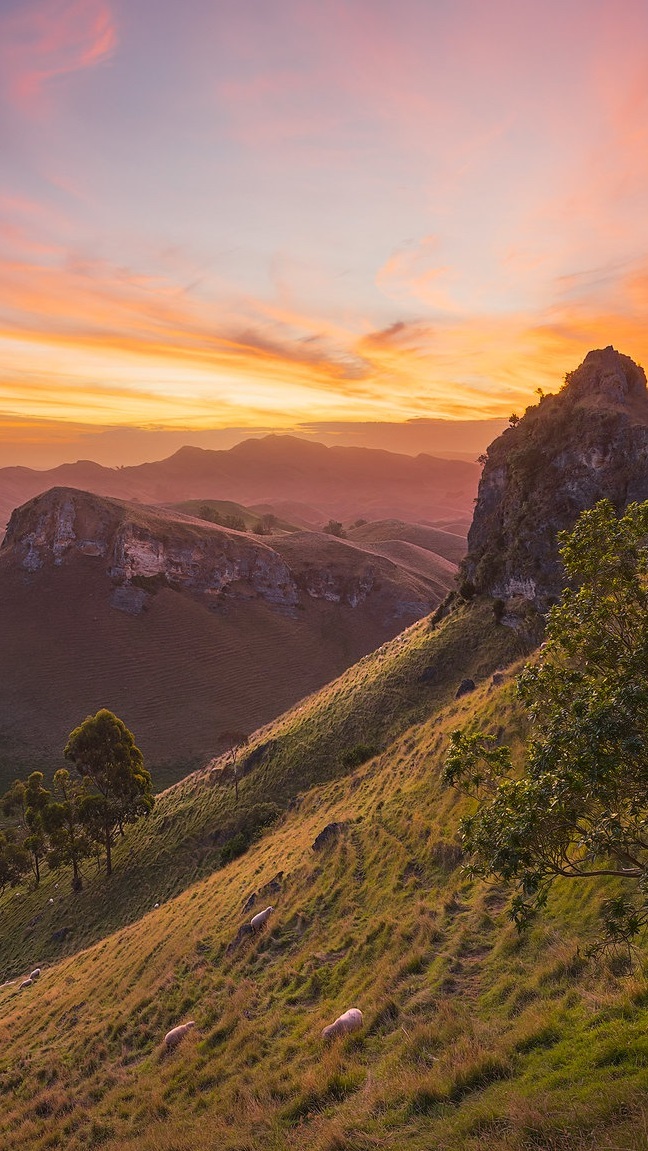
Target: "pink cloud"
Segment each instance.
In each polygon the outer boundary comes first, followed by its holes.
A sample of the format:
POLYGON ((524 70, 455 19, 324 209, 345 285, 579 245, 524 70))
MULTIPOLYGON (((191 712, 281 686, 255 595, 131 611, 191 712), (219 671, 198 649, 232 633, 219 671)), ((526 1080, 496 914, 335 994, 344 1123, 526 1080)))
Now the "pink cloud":
POLYGON ((48 85, 71 74, 90 69, 110 58, 117 45, 117 33, 112 9, 106 0, 42 0, 25 8, 21 7, 0 21, 0 41, 3 45, 1 56, 3 68, 12 101, 25 111, 33 112, 40 103, 48 85))

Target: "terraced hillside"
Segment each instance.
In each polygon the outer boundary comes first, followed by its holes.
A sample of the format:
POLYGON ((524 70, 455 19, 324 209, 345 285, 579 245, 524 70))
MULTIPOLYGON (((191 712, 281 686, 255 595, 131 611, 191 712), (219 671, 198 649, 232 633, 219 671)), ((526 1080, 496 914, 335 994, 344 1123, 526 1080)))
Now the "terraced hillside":
POLYGON ((476 604, 433 628, 424 620, 257 737, 240 790, 243 807, 270 795, 293 802, 278 823, 240 858, 201 879, 200 830, 219 823, 232 792, 218 764, 164 794, 152 819, 124 842, 113 878, 120 898, 98 900, 98 880, 89 879, 61 959, 44 958, 41 926, 52 905, 59 925, 72 911, 71 898, 46 884, 38 894, 3 897, 2 912, 13 941, 4 943, 4 972, 15 977, 43 957, 41 980, 32 988, 0 987, 0 1143, 41 1151, 51 1147, 176 1151, 392 1148, 405 1151, 521 1151, 530 1147, 552 1151, 633 1151, 645 1146, 648 998, 640 964, 629 974, 584 963, 576 940, 592 923, 601 894, 595 884, 558 888, 547 913, 528 936, 519 938, 506 918, 503 890, 465 879, 456 831, 461 801, 440 783, 439 769, 449 729, 476 720, 516 742, 523 732, 509 673, 492 678, 492 668, 515 655, 510 632, 494 626, 489 605, 476 604), (361 1033, 325 1046, 320 1029, 350 1005, 362 1008, 365 1025, 361 1033), (162 1056, 160 1039, 169 1027, 191 1018, 197 1025, 173 1055, 162 1056), (236 941, 239 926, 269 902, 275 907, 265 932, 236 941), (374 735, 380 753, 352 769, 341 753, 374 735), (477 689, 454 700, 456 676, 472 669, 477 689), (41 916, 26 937, 18 925, 27 912, 41 916), (324 846, 313 849, 318 834, 333 824, 324 846))

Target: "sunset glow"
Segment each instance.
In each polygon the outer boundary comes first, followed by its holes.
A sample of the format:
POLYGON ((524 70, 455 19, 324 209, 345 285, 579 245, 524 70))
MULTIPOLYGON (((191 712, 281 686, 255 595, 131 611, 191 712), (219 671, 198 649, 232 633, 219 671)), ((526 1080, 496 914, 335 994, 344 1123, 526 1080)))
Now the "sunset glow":
POLYGON ((53 447, 105 429, 264 429, 428 418, 473 419, 508 415, 534 401, 537 387, 552 391, 590 348, 612 344, 644 365, 648 358, 648 8, 642 0, 491 0, 277 0, 239 4, 208 0, 4 0, 0 5, 0 147, 0 442, 53 447))

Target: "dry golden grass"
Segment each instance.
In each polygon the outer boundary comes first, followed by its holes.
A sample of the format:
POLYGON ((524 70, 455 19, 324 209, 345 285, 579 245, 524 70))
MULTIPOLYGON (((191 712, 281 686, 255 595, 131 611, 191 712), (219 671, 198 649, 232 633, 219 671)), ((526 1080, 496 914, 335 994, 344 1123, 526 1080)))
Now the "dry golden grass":
MULTIPOLYGON (((466 881, 455 841, 460 801, 438 781, 440 762, 450 729, 466 721, 502 727, 518 742, 523 729, 509 683, 495 689, 487 677, 473 694, 429 709, 398 733, 394 726, 382 753, 350 773, 310 787, 278 826, 238 860, 198 881, 160 907, 147 913, 83 950, 44 967, 39 985, 25 992, 0 987, 0 1146, 147 1151, 277 1151, 391 1148, 406 1151, 529 1151, 633 1151, 646 1146, 645 1092, 648 1085, 648 1002, 641 964, 628 976, 573 961, 578 934, 594 918, 601 891, 594 885, 558 888, 546 916, 521 940, 507 919, 503 890, 466 881), (350 1005, 364 1010, 364 1031, 325 1047, 320 1029, 350 1005), (277 907, 265 931, 227 952, 240 924, 269 901, 277 907), (160 1046, 165 1030, 189 1017, 198 1024, 174 1054, 163 1056, 160 1046), (344 827, 321 853, 311 846, 320 829, 334 820, 344 827), (282 871, 277 890, 263 890, 282 871)), ((401 644, 390 645, 275 726, 297 756, 301 736, 308 745, 309 726, 345 730, 341 720, 361 698, 374 718, 387 697, 379 689, 403 687, 397 671, 426 664, 431 649, 418 624, 401 644)), ((169 792, 168 815, 186 821, 212 791, 206 773, 169 792)), ((294 764, 287 754, 273 766, 289 777, 294 764)), ((155 850, 155 839, 134 840, 140 852, 155 850)), ((444 625, 445 638, 461 620, 444 625)))

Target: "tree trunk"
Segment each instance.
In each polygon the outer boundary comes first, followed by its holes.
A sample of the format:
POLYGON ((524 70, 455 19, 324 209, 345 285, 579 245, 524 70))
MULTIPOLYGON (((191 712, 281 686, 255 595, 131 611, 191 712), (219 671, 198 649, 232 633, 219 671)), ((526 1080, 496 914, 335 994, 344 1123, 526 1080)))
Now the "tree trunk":
POLYGON ((112 873, 111 844, 111 829, 107 825, 105 829, 106 851, 106 872, 109 877, 112 873))
POLYGON ((72 855, 73 876, 72 887, 75 892, 82 890, 82 882, 79 871, 76 855, 72 855))

